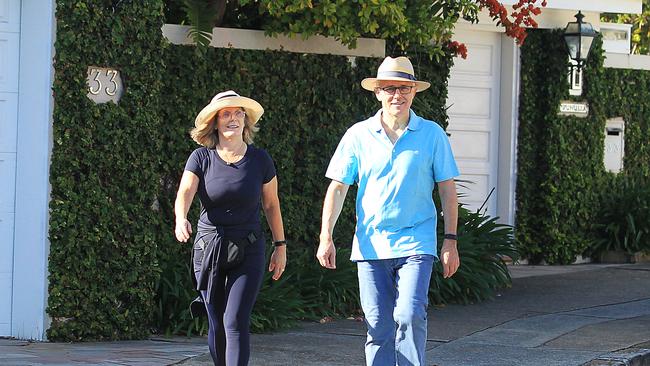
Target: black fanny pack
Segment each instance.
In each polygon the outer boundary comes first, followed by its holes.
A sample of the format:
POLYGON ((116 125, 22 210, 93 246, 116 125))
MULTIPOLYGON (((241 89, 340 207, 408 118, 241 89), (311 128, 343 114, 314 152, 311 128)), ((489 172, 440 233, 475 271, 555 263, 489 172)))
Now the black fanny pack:
MULTIPOLYGON (((217 261, 219 269, 226 270, 237 266, 243 262, 245 258, 246 248, 257 241, 258 237, 254 232, 250 232, 245 238, 224 238, 221 244, 221 247, 218 252, 219 257, 217 261)), ((205 301, 200 294, 190 303, 190 313, 192 318, 206 313, 204 302, 205 301)), ((205 266, 204 260, 207 243, 202 238, 198 238, 201 251, 201 257, 197 259, 205 266)), ((196 280, 193 274, 192 279, 196 287, 196 280)), ((213 249, 212 255, 217 255, 213 249)), ((193 251, 193 256, 192 261, 195 260, 193 251)))
POLYGON ((219 259, 219 266, 224 269, 230 269, 242 263, 245 257, 246 248, 257 241, 257 237, 254 232, 250 232, 246 238, 226 238, 224 241, 225 246, 220 249, 224 252, 219 259))

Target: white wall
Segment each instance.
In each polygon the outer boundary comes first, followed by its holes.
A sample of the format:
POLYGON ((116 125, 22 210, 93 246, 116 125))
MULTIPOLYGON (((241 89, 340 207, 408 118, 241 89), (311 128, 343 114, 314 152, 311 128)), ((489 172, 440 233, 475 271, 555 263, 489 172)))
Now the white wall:
POLYGON ((629 55, 614 53, 605 53, 604 67, 613 68, 627 69, 646 70, 650 70, 650 55, 629 55))
MULTIPOLYGON (((327 37, 316 35, 304 40, 299 34, 292 37, 281 35, 273 37, 266 36, 264 31, 243 29, 225 28, 215 27, 212 31, 211 47, 259 50, 281 50, 291 52, 315 54, 327 54, 351 56, 378 57, 384 57, 385 51, 385 41, 380 39, 358 38, 356 48, 351 49, 331 37, 327 37)), ((188 35, 189 26, 170 24, 164 24, 162 28, 163 35, 170 43, 180 45, 188 45, 195 43, 188 35)))
MULTIPOLYGON (((640 13, 642 6, 642 0, 547 0, 547 5, 544 9, 555 9, 576 11, 579 9, 583 11, 584 14, 585 11, 623 13, 640 13)), ((502 3, 511 5, 517 3, 519 0, 501 0, 502 3)), ((542 3, 539 0, 537 4, 542 3)))

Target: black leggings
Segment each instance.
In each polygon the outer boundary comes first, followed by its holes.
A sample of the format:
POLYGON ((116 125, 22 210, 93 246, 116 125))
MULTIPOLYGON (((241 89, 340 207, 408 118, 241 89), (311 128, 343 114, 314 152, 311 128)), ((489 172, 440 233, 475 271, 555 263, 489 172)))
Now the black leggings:
MULTIPOLYGON (((220 272, 218 278, 217 285, 214 289, 214 302, 206 305, 209 323, 208 338, 209 349, 215 366, 244 366, 248 364, 250 353, 250 318, 255 301, 260 289, 264 273, 265 255, 263 250, 256 250, 251 253, 247 253, 242 264, 227 271, 220 272)), ((206 298, 206 291, 201 291, 203 297, 206 298)), ((200 273, 196 272, 195 275, 198 279, 200 273)), ((255 245, 259 245, 259 241, 255 245)))

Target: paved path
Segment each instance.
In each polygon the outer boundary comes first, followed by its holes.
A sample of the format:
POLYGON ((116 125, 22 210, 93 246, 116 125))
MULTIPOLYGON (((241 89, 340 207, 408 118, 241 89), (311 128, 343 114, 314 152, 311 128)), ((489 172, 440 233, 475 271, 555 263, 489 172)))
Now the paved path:
MULTIPOLYGON (((472 305, 454 305, 430 308, 427 359, 429 365, 452 366, 533 366, 579 366, 650 365, 650 264, 627 265, 512 266, 513 287, 498 293, 494 300, 472 305)), ((11 340, 0 340, 0 365, 170 365, 197 366, 212 365, 204 338, 183 339, 175 338, 171 340, 155 339, 147 341, 69 344, 33 343, 11 340)), ((291 331, 253 335, 251 366, 293 365, 312 366, 363 365, 364 360, 365 325, 360 321, 340 320, 324 324, 306 323, 291 331)))

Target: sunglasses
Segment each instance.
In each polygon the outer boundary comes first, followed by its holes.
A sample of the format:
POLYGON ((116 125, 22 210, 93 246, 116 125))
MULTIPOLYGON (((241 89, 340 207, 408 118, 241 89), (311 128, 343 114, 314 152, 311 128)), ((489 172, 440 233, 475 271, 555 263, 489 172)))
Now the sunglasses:
POLYGON ((228 120, 230 120, 233 116, 238 119, 241 119, 245 117, 245 112, 241 110, 237 110, 233 112, 229 111, 225 111, 221 112, 218 116, 219 119, 228 120))
POLYGON ((394 95, 398 89, 401 95, 408 94, 409 94, 414 87, 415 86, 408 86, 402 85, 404 86, 398 86, 378 87, 377 89, 382 91, 390 95, 394 95))

